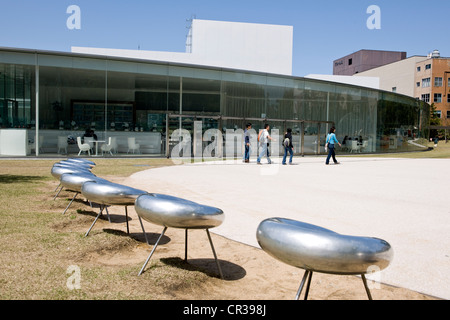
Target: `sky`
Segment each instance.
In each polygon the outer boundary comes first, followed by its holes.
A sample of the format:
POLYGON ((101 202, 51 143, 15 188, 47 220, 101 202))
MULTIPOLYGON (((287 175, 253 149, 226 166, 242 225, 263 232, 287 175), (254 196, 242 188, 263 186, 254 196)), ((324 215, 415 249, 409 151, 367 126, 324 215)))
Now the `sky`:
POLYGON ((337 59, 362 49, 398 51, 406 51, 408 56, 426 55, 436 49, 445 57, 450 57, 450 0, 435 0, 432 6, 423 1, 413 0, 307 0, 223 0, 126 0, 0 0, 0 47, 8 47, 70 52, 72 46, 178 52, 185 52, 188 20, 194 17, 198 19, 282 25, 293 26, 293 75, 301 77, 310 74, 332 74, 333 61, 337 59), (73 4, 80 8, 80 29, 69 29, 66 22, 74 13, 66 11, 73 4), (371 5, 379 6, 379 16, 374 16, 374 11, 366 12, 371 5), (367 28, 367 21, 378 22, 380 29, 367 28))

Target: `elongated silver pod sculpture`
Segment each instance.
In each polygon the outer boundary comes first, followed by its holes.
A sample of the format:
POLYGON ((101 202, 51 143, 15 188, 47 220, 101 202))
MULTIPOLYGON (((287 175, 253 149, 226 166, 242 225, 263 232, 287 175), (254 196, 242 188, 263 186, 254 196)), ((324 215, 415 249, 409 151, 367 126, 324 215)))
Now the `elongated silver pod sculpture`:
POLYGON ((53 200, 55 200, 64 187, 61 185, 61 181, 60 180, 62 175, 66 173, 82 173, 91 174, 93 175, 91 171, 91 167, 85 164, 80 163, 70 162, 65 161, 63 162, 58 162, 53 165, 51 171, 52 176, 60 182, 58 186, 56 188, 54 192, 55 192, 60 188, 58 192, 55 195, 53 200))
POLYGON ((51 173, 54 178, 58 180, 60 180, 61 175, 65 173, 71 173, 78 172, 83 173, 88 173, 92 172, 88 168, 76 165, 72 165, 62 164, 57 163, 52 166, 51 173))
POLYGON ((67 161, 75 163, 80 163, 85 165, 89 165, 92 168, 96 166, 96 164, 92 161, 86 159, 80 158, 68 158, 68 159, 64 161, 67 161))
POLYGON ((110 182, 100 181, 88 181, 82 184, 81 191, 82 195, 92 202, 98 203, 101 207, 100 212, 87 232, 85 236, 87 236, 98 219, 105 207, 113 205, 125 206, 126 219, 127 225, 127 233, 129 233, 128 216, 127 206, 134 205, 136 199, 143 194, 147 194, 147 191, 134 188, 124 185, 110 182))
POLYGON ((147 221, 165 227, 154 246, 151 252, 139 273, 141 275, 149 261, 163 235, 169 227, 185 229, 185 260, 187 260, 187 251, 188 229, 205 229, 207 234, 221 278, 223 279, 222 271, 210 236, 209 229, 221 225, 224 220, 224 214, 221 209, 196 203, 188 200, 172 196, 160 194, 149 193, 149 194, 139 196, 136 200, 135 205, 135 209, 139 217, 147 221))
POLYGON ((208 229, 221 225, 224 219, 224 214, 222 210, 214 207, 202 205, 192 201, 172 196, 167 195, 150 193, 146 195, 138 197, 135 203, 135 209, 139 216, 148 222, 167 227, 187 229, 208 229))
POLYGON ((73 172, 69 173, 65 173, 61 175, 60 181, 62 188, 66 188, 66 190, 70 191, 75 192, 74 196, 62 214, 64 215, 75 199, 81 192, 82 185, 86 182, 90 181, 94 181, 103 182, 107 183, 108 181, 104 179, 98 177, 91 173, 79 172, 73 172))
POLYGON ((126 206, 130 205, 134 205, 135 201, 140 195, 148 193, 147 191, 142 190, 130 187, 125 185, 114 183, 107 181, 96 181, 94 182, 87 182, 82 185, 81 192, 85 197, 93 202, 100 204, 107 205, 122 205, 126 206))
POLYGON ((62 185, 68 190, 81 193, 81 189, 84 183, 90 181, 90 182, 97 181, 101 182, 108 183, 108 180, 98 177, 95 175, 91 173, 81 173, 77 172, 75 173, 66 173, 62 175, 60 180, 62 185))
POLYGON ((310 280, 313 272, 346 275, 361 275, 369 298, 372 299, 364 274, 374 270, 380 271, 388 267, 393 257, 393 250, 390 244, 384 240, 378 238, 343 235, 321 227, 294 220, 282 218, 270 218, 261 222, 257 229, 257 240, 262 249, 271 256, 287 264, 306 270, 304 277, 296 297, 298 300, 304 284, 309 275, 308 288, 304 299, 307 298, 310 280))

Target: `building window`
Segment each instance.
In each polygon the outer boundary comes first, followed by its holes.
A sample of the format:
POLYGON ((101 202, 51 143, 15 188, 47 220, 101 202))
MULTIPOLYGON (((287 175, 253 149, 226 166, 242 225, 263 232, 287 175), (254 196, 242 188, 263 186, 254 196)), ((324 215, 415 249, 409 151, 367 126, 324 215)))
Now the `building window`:
POLYGON ((392 87, 392 92, 396 93, 397 91, 397 87, 392 87))
POLYGON ((450 94, 447 94, 447 103, 450 103, 450 94))
POLYGON ((443 78, 441 77, 435 77, 434 86, 437 87, 442 87, 443 85, 443 78))
POLYGON ((352 58, 348 60, 348 65, 352 65, 352 58))
POLYGON ((422 88, 430 87, 431 78, 424 78, 426 79, 422 79, 422 88))
POLYGON ((422 94, 422 101, 429 103, 430 101, 430 94, 422 94))
POLYGON ((437 103, 441 103, 442 101, 442 94, 438 93, 434 94, 434 102, 437 103))
POLYGON ((418 87, 420 87, 420 82, 417 82, 416 85, 418 87))
POLYGON ((447 111, 447 119, 450 119, 450 111, 447 111))
POLYGON ((428 64, 425 66, 425 70, 430 70, 431 68, 431 64, 428 64))
POLYGON ((417 68, 417 72, 420 72, 421 71, 421 67, 419 65, 417 68))
POLYGON ((435 113, 435 114, 437 118, 441 118, 441 111, 440 110, 436 110, 435 113))

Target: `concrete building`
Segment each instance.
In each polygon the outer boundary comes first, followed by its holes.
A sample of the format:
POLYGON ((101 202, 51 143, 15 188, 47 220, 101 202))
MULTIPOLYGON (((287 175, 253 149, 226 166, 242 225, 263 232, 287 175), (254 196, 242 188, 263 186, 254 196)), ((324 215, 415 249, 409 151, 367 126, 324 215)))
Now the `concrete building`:
POLYGON ((186 41, 186 52, 170 52, 135 50, 76 47, 72 47, 72 53, 94 54, 114 57, 140 59, 206 66, 226 68, 287 75, 292 75, 293 27, 289 26, 217 21, 193 19, 186 41))
POLYGON ((441 119, 442 125, 450 126, 450 58, 446 58, 440 57, 439 51, 435 51, 426 59, 416 63, 415 72, 415 97, 421 100, 434 105, 436 108, 436 112, 441 119))
POLYGON ((416 64, 426 59, 426 56, 414 56, 399 61, 388 64, 362 72, 356 74, 351 78, 365 78, 370 77, 378 79, 379 89, 387 91, 394 92, 412 97, 416 97, 416 86, 415 82, 416 72, 416 64))
POLYGON ((338 75, 351 76, 358 73, 391 63, 406 59, 406 52, 389 51, 369 50, 360 50, 344 57, 337 59, 333 61, 333 75, 338 75))

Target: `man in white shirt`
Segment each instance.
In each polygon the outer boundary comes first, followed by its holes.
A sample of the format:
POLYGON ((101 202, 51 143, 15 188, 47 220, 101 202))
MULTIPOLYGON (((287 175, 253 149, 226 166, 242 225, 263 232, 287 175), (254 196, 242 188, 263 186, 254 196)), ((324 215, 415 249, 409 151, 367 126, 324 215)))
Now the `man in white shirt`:
POLYGON ((261 158, 265 155, 267 158, 269 164, 271 164, 271 160, 268 154, 268 142, 269 140, 273 140, 269 133, 270 126, 267 124, 265 124, 265 129, 259 132, 258 140, 260 144, 260 151, 259 155, 257 159, 257 164, 261 164, 261 158))

